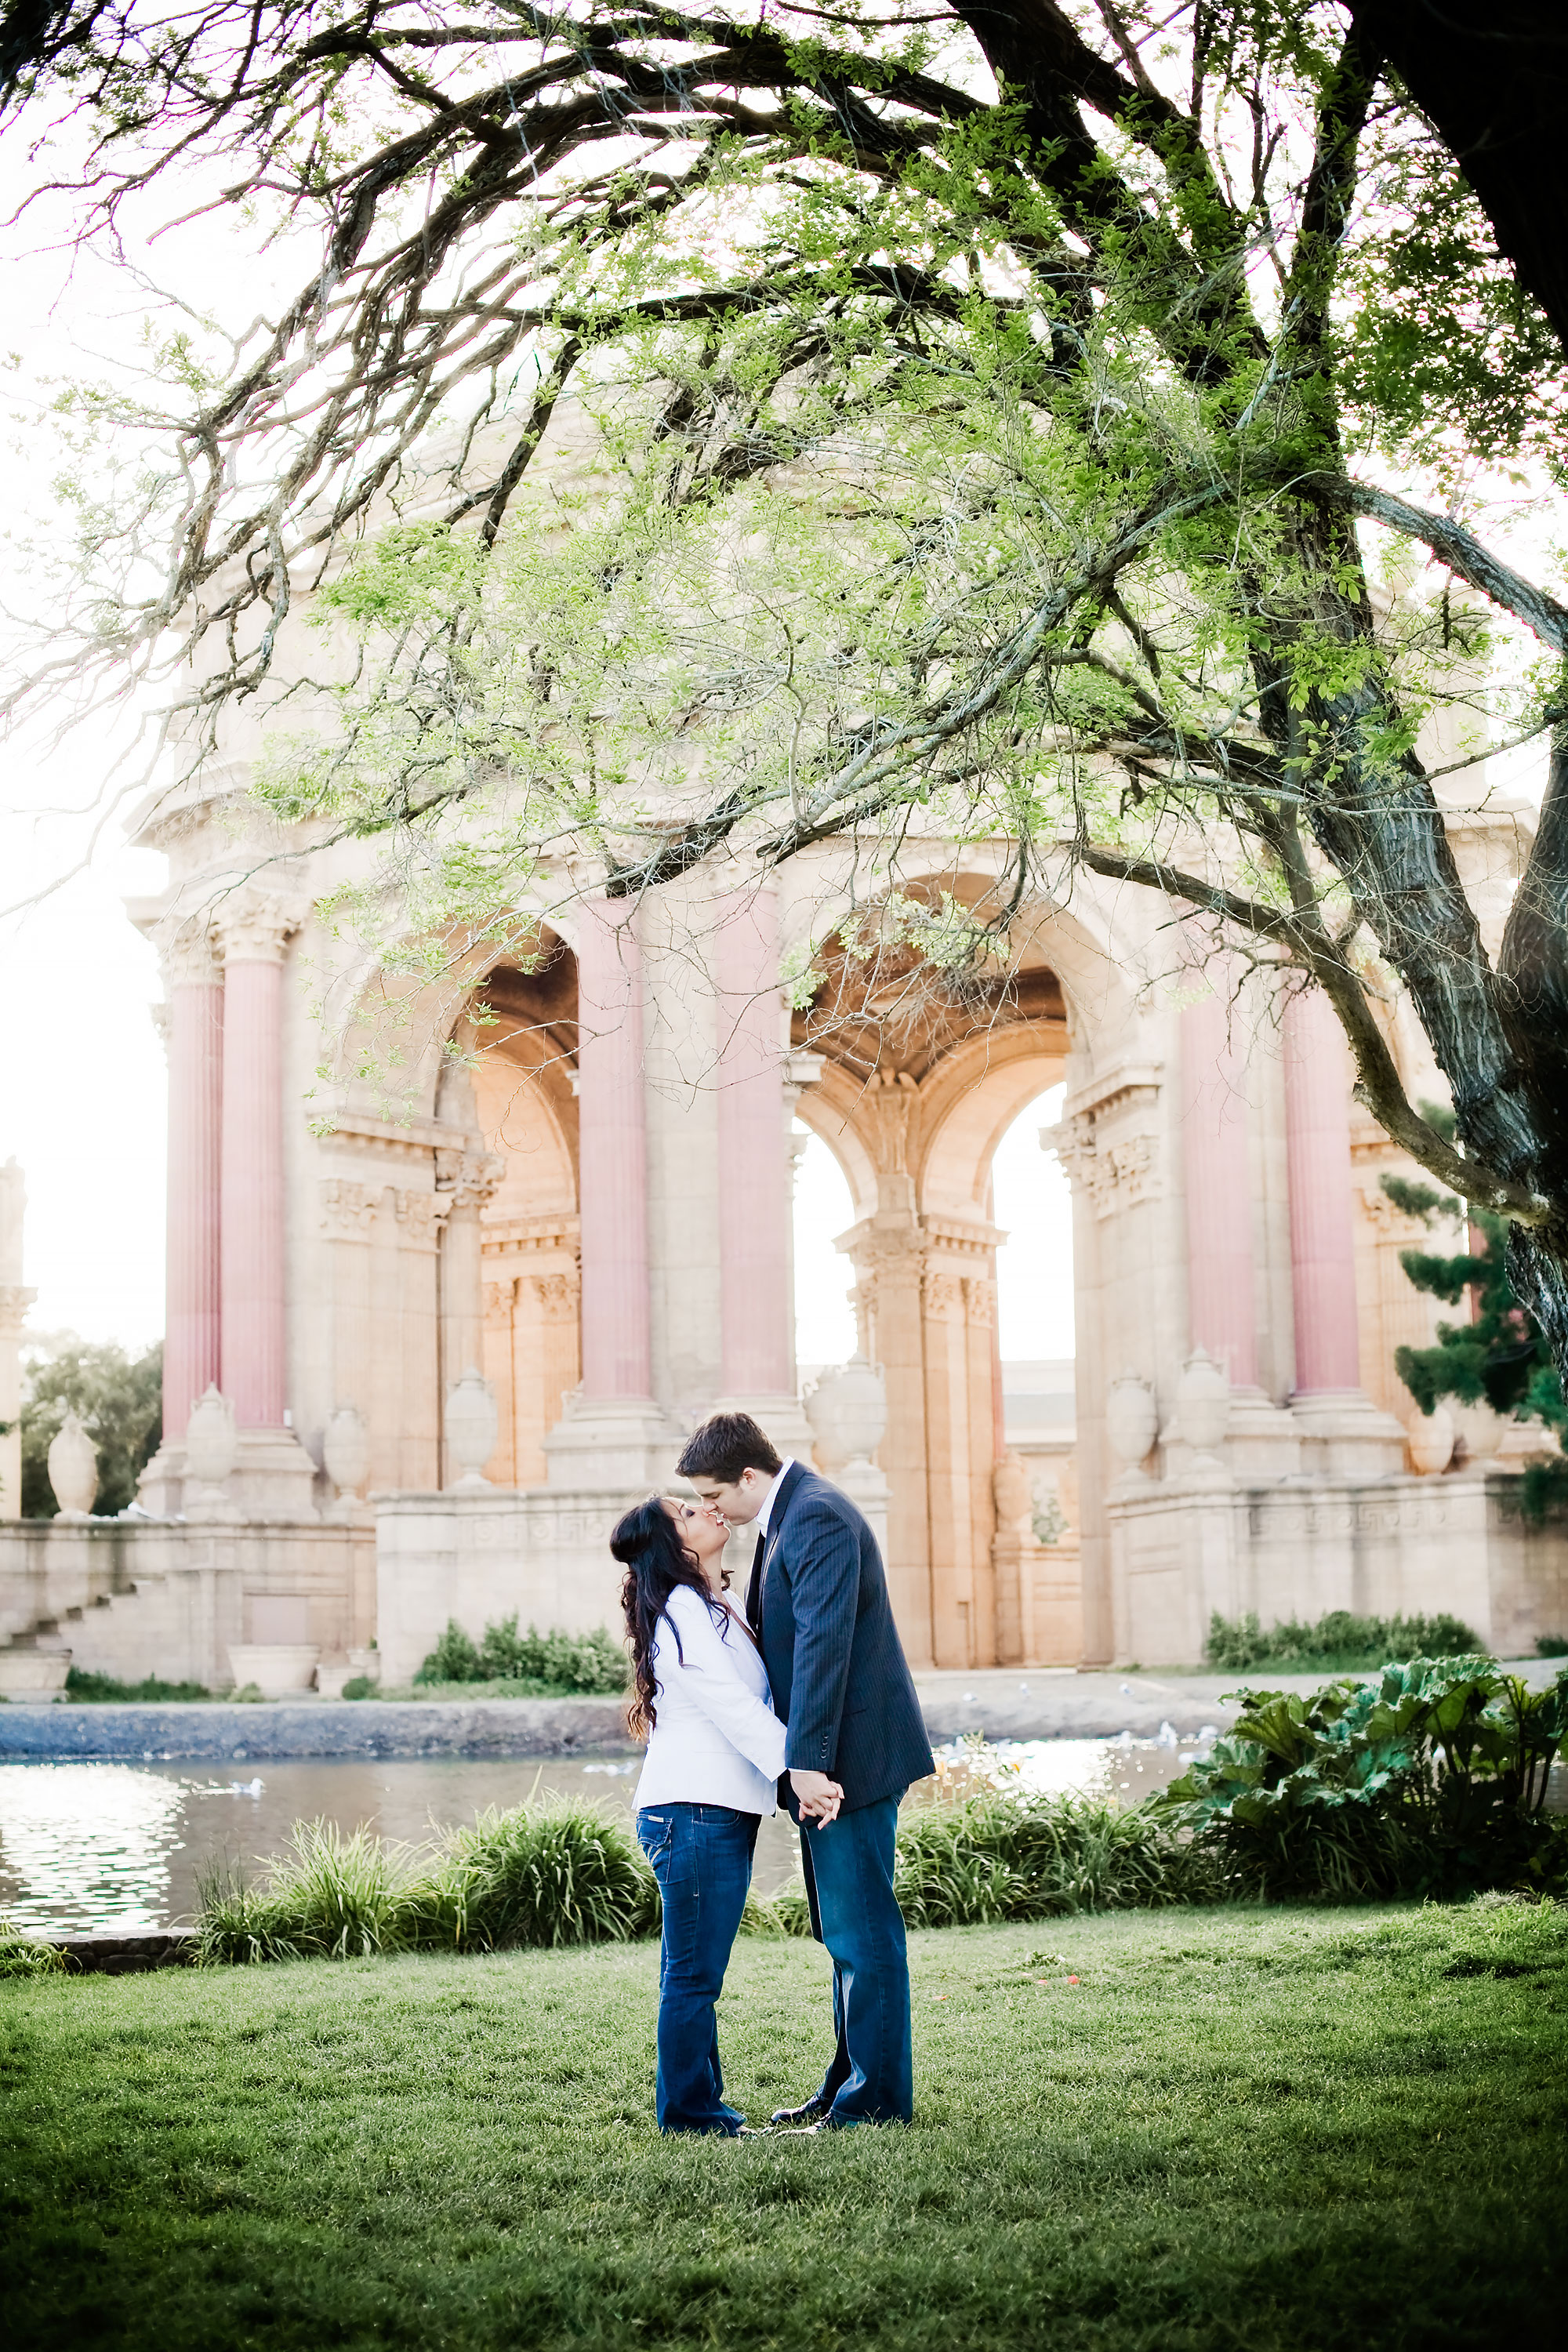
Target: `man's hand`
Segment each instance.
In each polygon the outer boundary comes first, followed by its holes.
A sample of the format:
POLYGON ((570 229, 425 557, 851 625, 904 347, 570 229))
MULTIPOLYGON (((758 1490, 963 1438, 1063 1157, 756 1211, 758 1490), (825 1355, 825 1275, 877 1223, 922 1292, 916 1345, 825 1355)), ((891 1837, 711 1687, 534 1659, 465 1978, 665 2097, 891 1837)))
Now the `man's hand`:
POLYGON ((791 1769, 790 1779, 803 1817, 815 1820, 818 1825, 825 1825, 837 1818, 843 1800, 843 1788, 826 1775, 815 1770, 791 1769))

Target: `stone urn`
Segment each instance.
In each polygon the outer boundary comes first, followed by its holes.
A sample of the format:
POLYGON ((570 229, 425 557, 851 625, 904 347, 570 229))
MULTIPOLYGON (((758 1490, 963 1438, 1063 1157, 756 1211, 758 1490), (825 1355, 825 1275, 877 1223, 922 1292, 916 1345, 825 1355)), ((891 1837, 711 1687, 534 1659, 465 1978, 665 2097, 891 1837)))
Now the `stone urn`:
POLYGON ((99 1486, 98 1455, 93 1442, 74 1410, 70 1410, 47 1449, 48 1478, 59 1506, 58 1517, 68 1521, 88 1517, 99 1486))
POLYGON ((323 1436, 323 1465, 338 1492, 334 1512, 353 1518, 363 1511, 363 1492, 370 1469, 370 1437, 365 1423, 354 1406, 341 1405, 327 1423, 323 1436))
POLYGON ((1447 1469, 1454 1453, 1458 1433, 1453 1415, 1446 1402, 1439 1400, 1430 1415, 1416 1412, 1407 1428, 1407 1443, 1414 1470, 1420 1475, 1437 1475, 1447 1469))
POLYGON ((1151 1384, 1129 1370, 1117 1378, 1110 1386, 1107 1399, 1106 1422, 1108 1442, 1125 1475, 1135 1478, 1142 1475, 1141 1466, 1153 1446, 1158 1429, 1158 1409, 1151 1384))
POLYGON ((1482 1399, 1473 1404, 1450 1401, 1449 1407, 1462 1450, 1462 1460, 1467 1466, 1478 1465, 1490 1461, 1498 1453, 1508 1429, 1508 1421, 1482 1399))
POLYGON ((231 1406, 214 1382, 210 1384, 193 1411, 187 1424, 185 1441, 186 1474, 202 1485, 219 1486, 231 1475, 237 1458, 238 1439, 231 1406))
POLYGON ((451 1461, 458 1475, 452 1482, 457 1488, 479 1489, 489 1486, 483 1468, 495 1451, 499 1430, 499 1411, 491 1388, 475 1366, 470 1366, 448 1391, 446 1402, 445 1431, 451 1461))
POLYGON ((1214 1457, 1227 1431, 1231 1406, 1230 1382, 1223 1367, 1200 1346, 1185 1360, 1177 1387, 1177 1428, 1180 1437, 1196 1454, 1214 1457))
POLYGON ((235 1468, 238 1454, 238 1437, 231 1404, 212 1382, 192 1412, 185 1433, 185 1517, 196 1519, 237 1517, 237 1509, 225 1491, 225 1484, 235 1468))
POLYGON ((830 1476, 852 1462, 869 1462, 887 1430, 888 1410, 885 1381, 862 1353, 856 1352, 845 1365, 824 1374, 805 1401, 805 1413, 813 1433, 815 1454, 819 1467, 830 1476))

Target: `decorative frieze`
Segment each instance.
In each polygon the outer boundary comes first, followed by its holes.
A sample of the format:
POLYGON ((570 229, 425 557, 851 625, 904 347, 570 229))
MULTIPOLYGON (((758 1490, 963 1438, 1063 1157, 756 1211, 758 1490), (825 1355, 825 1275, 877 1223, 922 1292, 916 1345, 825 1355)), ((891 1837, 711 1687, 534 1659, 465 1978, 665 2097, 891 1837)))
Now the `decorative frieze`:
POLYGON ((320 1184, 321 1229, 335 1238, 356 1238, 368 1236, 380 1204, 383 1189, 340 1179, 325 1179, 320 1184))
POLYGON ((483 1150, 438 1148, 435 1155, 437 1190, 448 1199, 454 1210, 480 1209, 492 1199, 505 1174, 506 1162, 500 1155, 483 1150))
POLYGON ((1041 1148, 1055 1153, 1074 1189, 1086 1192, 1100 1220, 1157 1197, 1159 1161, 1157 1139, 1152 1133, 1138 1130, 1110 1137, 1101 1133, 1096 1117, 1082 1113, 1040 1132, 1041 1148))
POLYGON ((581 1286, 579 1276, 574 1269, 572 1273, 562 1272, 524 1277, 527 1287, 539 1307, 542 1318, 546 1322, 563 1323, 574 1321, 578 1314, 581 1286))
POLYGON ((12 1341, 19 1339, 23 1333, 26 1315, 37 1295, 35 1289, 17 1285, 0 1285, 0 1341, 12 1341))
POLYGON ((411 1247, 435 1249, 440 1230, 451 1204, 451 1195, 396 1187, 390 1188, 396 1219, 405 1244, 411 1247))

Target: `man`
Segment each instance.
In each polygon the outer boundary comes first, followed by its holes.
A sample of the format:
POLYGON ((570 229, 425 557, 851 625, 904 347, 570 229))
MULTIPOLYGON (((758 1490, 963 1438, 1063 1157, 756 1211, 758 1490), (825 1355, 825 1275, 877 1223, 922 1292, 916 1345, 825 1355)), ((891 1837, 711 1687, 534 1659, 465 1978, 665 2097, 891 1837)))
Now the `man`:
POLYGON ((745 1610, 763 1653, 775 1709, 786 1724, 785 1769, 779 1790, 799 1827, 813 1931, 834 1960, 835 2053, 820 2089, 801 2106, 775 2113, 773 2123, 818 2131, 910 2119, 912 2112, 910 1993, 904 1925, 893 1891, 895 1827, 900 1799, 908 1785, 935 1769, 916 1694, 893 1621, 882 1562, 871 1528, 846 1495, 805 1466, 781 1458, 757 1423, 744 1413, 720 1413, 699 1427, 680 1456, 679 1471, 732 1525, 759 1528, 745 1610), (837 1818, 812 1822, 801 1817, 827 1798, 837 1782, 844 1792, 837 1818))

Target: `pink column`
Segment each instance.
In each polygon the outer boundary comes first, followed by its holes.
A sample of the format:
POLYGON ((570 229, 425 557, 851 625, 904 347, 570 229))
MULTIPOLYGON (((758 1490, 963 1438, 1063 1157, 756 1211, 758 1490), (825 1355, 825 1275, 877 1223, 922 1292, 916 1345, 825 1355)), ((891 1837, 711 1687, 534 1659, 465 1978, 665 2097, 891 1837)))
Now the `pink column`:
POLYGON ((1251 1192, 1248 1173, 1245 1060, 1235 1044, 1226 959, 1210 959, 1210 974, 1218 992, 1184 1008, 1181 1018, 1182 1097, 1191 1340, 1225 1366, 1234 1388, 1253 1388, 1258 1382, 1251 1192))
POLYGON ((264 902, 245 902, 219 915, 226 968, 222 1112, 221 1385, 241 1430, 282 1427, 287 1393, 281 1048, 282 959, 292 922, 281 910, 264 902))
POLYGON ((1288 997, 1282 1020, 1296 1358, 1295 1394, 1359 1390, 1360 1375, 1352 1197, 1348 1056, 1342 1029, 1322 991, 1296 988, 1288 997))
POLYGON ((204 925, 198 938, 176 944, 165 961, 169 1002, 168 1052, 169 1072, 165 1343, 163 1379, 163 1426, 166 1442, 182 1438, 194 1405, 220 1375, 220 1163, 224 990, 204 925))
POLYGON ((579 1010, 578 1073, 583 1400, 647 1399, 651 1389, 646 1118, 644 1096, 641 953, 633 928, 631 901, 598 899, 584 901, 577 949, 579 1010))
POLYGON ((718 1155, 722 1385, 729 1398, 787 1396, 794 1392, 789 1250, 791 1207, 778 985, 777 912, 771 892, 735 893, 722 904, 716 942, 719 1034, 718 1155))

